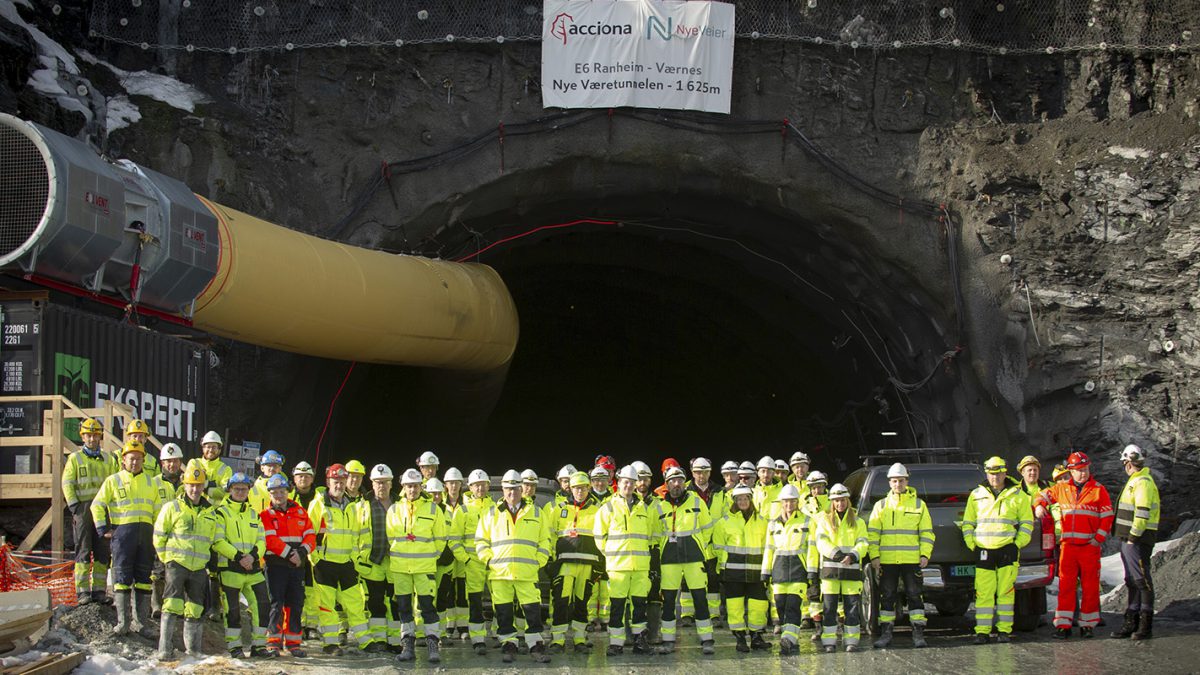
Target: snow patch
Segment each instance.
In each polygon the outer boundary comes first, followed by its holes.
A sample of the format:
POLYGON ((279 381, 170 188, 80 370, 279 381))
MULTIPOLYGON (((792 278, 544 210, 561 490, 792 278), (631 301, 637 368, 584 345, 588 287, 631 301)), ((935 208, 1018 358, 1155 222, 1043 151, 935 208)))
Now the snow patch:
POLYGON ((1110 146, 1106 149, 1109 154, 1129 160, 1144 159, 1151 157, 1150 151, 1140 148, 1135 148, 1120 146, 1110 146))
POLYGON ((126 71, 97 58, 88 52, 80 51, 81 58, 91 64, 104 66, 118 77, 123 88, 131 95, 146 96, 190 113, 195 112, 196 105, 207 103, 211 100, 204 93, 192 86, 165 75, 144 71, 126 71))
POLYGON ((106 131, 110 134, 118 129, 125 128, 141 120, 142 117, 139 108, 124 95, 118 95, 107 99, 106 131))
MULTIPOLYGON (((40 51, 44 54, 55 58, 62 63, 63 67, 71 74, 79 74, 79 69, 74 57, 62 46, 36 27, 26 22, 19 14, 13 0, 0 0, 0 17, 26 30, 38 46, 40 51)), ((26 2, 21 2, 28 7, 31 6, 26 2)))

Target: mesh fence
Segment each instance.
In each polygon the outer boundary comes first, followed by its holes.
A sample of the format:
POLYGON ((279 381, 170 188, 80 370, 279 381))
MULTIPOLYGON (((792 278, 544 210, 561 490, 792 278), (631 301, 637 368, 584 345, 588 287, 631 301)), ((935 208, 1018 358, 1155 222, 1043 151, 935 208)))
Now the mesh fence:
MULTIPOLYGON (((931 46, 1004 54, 1111 50, 1134 51, 1193 51, 1200 35, 1200 0, 778 0, 737 0, 736 31, 740 38, 791 41, 866 49, 896 49, 931 46)), ((542 34, 542 4, 534 0, 94 0, 90 28, 93 37, 141 47, 237 53, 252 51, 361 46, 396 46, 435 43, 537 42, 542 34)))
POLYGON ((44 588, 50 590, 52 606, 77 604, 74 582, 74 561, 65 558, 64 554, 45 551, 18 551, 4 543, 0 547, 0 592, 20 591, 44 588))

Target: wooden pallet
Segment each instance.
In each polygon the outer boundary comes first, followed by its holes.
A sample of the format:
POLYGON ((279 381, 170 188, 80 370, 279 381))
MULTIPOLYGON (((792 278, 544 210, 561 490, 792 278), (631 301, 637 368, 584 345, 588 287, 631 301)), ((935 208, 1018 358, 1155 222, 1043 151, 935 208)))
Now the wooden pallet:
POLYGON ((3 675, 64 675, 70 672, 83 663, 85 656, 81 651, 68 654, 50 654, 36 661, 18 666, 6 668, 2 671, 3 675))

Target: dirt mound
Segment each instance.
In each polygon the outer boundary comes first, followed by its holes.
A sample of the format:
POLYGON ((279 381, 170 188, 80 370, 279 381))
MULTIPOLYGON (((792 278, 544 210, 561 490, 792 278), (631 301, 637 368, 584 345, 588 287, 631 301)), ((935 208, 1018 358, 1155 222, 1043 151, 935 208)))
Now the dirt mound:
MULTIPOLYGON (((1182 620, 1200 620, 1200 567, 1194 563, 1200 553, 1200 533, 1190 533, 1178 539, 1161 542, 1155 547, 1159 549, 1151 559, 1151 568, 1156 594, 1156 610, 1161 617, 1182 620)), ((1123 585, 1103 597, 1102 610, 1122 613, 1126 606, 1127 594, 1123 585)))

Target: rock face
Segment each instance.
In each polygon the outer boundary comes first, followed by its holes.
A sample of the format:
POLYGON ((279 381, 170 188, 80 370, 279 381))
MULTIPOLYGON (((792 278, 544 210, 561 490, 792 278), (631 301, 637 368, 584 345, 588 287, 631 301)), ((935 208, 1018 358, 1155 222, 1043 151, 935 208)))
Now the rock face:
MULTIPOLYGON (((126 70, 168 71, 212 99, 191 114, 133 94, 143 119, 111 133, 18 86, 33 68, 32 48, 6 23, 9 85, 0 84, 0 108, 91 138, 98 148, 180 178, 206 197, 295 228, 385 250, 447 256, 472 248, 474 234, 508 223, 543 223, 582 214, 703 220, 710 233, 756 244, 784 266, 811 275, 830 301, 761 265, 754 272, 811 316, 775 319, 816 359, 848 372, 845 399, 870 403, 870 414, 908 420, 908 443, 967 446, 984 453, 1033 454, 1055 463, 1068 445, 1097 452, 1096 468, 1115 499, 1125 479, 1115 456, 1126 442, 1143 446, 1168 501, 1166 524, 1186 501, 1182 488, 1200 476, 1199 406, 1190 381, 1196 369, 1200 173, 1198 56, 1182 53, 1000 56, 931 49, 866 51, 764 41, 738 41, 732 120, 778 120, 770 133, 742 136, 664 128, 627 114, 535 134, 486 139, 462 155, 424 161, 417 172, 394 169, 380 191, 363 193, 384 162, 439 155, 489 131, 542 117, 537 44, 406 46, 402 49, 322 49, 231 55, 172 53, 169 60, 118 45, 86 41, 82 21, 55 20, 22 10, 58 40, 126 70), (913 215, 848 183, 782 133, 785 117, 850 174, 895 196, 944 204, 951 221, 913 215)), ((309 454, 346 366, 226 344, 212 427, 256 430, 271 444, 309 454)), ((104 98, 123 94, 109 69, 80 62, 81 72, 104 98)), ((819 431, 800 422, 782 447, 808 446, 819 431)), ((363 440, 336 414, 329 432, 342 442, 363 440)), ((838 452, 860 452, 861 430, 838 452)), ((355 377, 345 393, 352 399, 367 379, 355 377)))
MULTIPOLYGON (((1154 583, 1156 612, 1158 616, 1178 620, 1194 621, 1200 618, 1200 571, 1194 563, 1200 551, 1200 534, 1191 533, 1183 536, 1173 548, 1156 553, 1151 560, 1152 579, 1154 583)), ((1127 605, 1127 595, 1123 586, 1103 598, 1102 610, 1112 612, 1123 612, 1127 605)))

